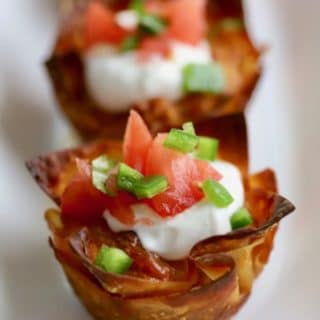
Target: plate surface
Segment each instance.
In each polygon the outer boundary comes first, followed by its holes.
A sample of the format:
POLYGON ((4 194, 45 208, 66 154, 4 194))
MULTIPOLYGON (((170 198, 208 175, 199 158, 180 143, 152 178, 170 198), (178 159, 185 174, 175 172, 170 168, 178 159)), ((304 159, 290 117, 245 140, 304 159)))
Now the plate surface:
MULTIPOLYGON (((246 4, 251 32, 259 45, 269 47, 264 59, 264 75, 253 99, 248 113, 251 149, 251 166, 253 170, 272 167, 277 170, 281 192, 297 205, 297 212, 282 223, 270 262, 254 286, 252 297, 235 319, 240 320, 257 319, 261 320, 278 319, 318 319, 318 308, 320 289, 320 281, 317 275, 320 268, 320 257, 317 246, 320 242, 319 228, 320 224, 319 200, 320 178, 320 93, 319 84, 320 56, 319 23, 320 2, 315 0, 247 0, 246 4)), ((51 204, 33 182, 24 167, 24 161, 38 154, 65 146, 70 139, 68 129, 55 108, 55 102, 42 63, 49 53, 54 39, 56 24, 56 5, 54 0, 12 0, 0 2, 0 165, 1 169, 0 186, 0 319, 12 320, 31 319, 47 319, 89 320, 89 317, 71 293, 47 245, 48 232, 41 214, 51 204)))

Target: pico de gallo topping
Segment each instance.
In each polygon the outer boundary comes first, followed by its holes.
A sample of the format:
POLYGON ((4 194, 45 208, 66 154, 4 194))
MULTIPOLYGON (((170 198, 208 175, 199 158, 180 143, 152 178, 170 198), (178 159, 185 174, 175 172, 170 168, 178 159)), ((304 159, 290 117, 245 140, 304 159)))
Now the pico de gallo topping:
POLYGON ((214 42, 210 41, 210 29, 219 22, 219 17, 214 24, 207 18, 208 0, 135 0, 115 2, 108 5, 102 1, 91 0, 86 8, 83 29, 82 45, 85 80, 89 93, 100 107, 113 112, 127 111, 135 104, 153 99, 164 98, 174 102, 190 94, 201 94, 218 95, 224 92, 226 88, 226 69, 215 59, 213 46, 214 42))
POLYGON ((88 48, 98 44, 105 43, 117 46, 121 51, 125 51, 138 49, 143 57, 154 52, 166 55, 170 55, 170 41, 178 41, 193 45, 197 45, 206 36, 207 26, 205 11, 207 0, 176 0, 172 1, 150 0, 131 0, 126 8, 116 9, 105 5, 100 1, 91 1, 85 13, 85 23, 84 27, 85 37, 85 47, 88 48))
MULTIPOLYGON (((192 123, 185 124, 182 129, 173 129, 168 133, 161 133, 153 138, 141 117, 135 111, 131 111, 126 130, 122 149, 123 153, 123 160, 119 162, 114 161, 104 154, 91 161, 80 159, 75 160, 79 171, 66 188, 62 196, 61 205, 63 216, 82 221, 90 221, 101 217, 106 210, 120 222, 127 225, 132 225, 136 222, 131 206, 139 203, 149 206, 161 218, 173 217, 202 200, 214 205, 218 208, 225 208, 233 202, 233 196, 218 182, 223 176, 209 163, 215 158, 218 142, 214 139, 197 136, 192 123)), ((234 216, 234 228, 242 226, 244 220, 249 221, 246 215, 242 212, 234 216)))

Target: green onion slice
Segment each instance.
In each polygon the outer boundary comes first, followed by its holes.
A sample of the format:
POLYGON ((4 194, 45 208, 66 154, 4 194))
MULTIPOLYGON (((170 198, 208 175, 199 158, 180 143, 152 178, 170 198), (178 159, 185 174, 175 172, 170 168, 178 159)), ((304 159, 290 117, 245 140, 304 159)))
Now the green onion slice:
POLYGON ((117 180, 117 185, 120 189, 133 193, 133 187, 135 182, 143 178, 143 175, 138 171, 130 167, 123 163, 120 163, 118 171, 117 180))
POLYGON ((219 140, 213 138, 205 137, 199 137, 199 142, 194 154, 195 154, 195 157, 201 160, 211 161, 215 160, 219 144, 219 140))
POLYGON ((94 264, 101 268, 105 271, 118 274, 123 274, 127 272, 131 266, 133 262, 133 261, 123 250, 116 248, 107 246, 103 244, 99 251, 94 264))
POLYGON ((182 127, 184 131, 190 134, 196 135, 195 129, 193 123, 191 122, 186 122, 188 123, 184 123, 182 127))
POLYGON ((167 22, 162 18, 155 15, 146 13, 145 10, 145 1, 143 0, 132 0, 129 6, 129 9, 134 10, 139 16, 139 24, 141 31, 145 32, 145 33, 153 35, 157 35, 163 32, 167 26, 167 22))
POLYGON ((106 155, 102 155, 95 159, 91 162, 92 168, 92 182, 95 187, 102 192, 112 196, 116 195, 115 194, 115 193, 107 188, 107 183, 106 183, 109 177, 110 170, 115 166, 115 162, 109 159, 108 159, 106 155))
POLYGON ((221 93, 224 87, 224 77, 223 72, 219 64, 214 63, 206 64, 192 64, 194 63, 185 65, 183 72, 183 90, 187 93, 210 93, 217 94, 221 93))
POLYGON ((218 182, 211 179, 208 179, 204 181, 202 185, 202 189, 204 193, 207 200, 208 201, 214 205, 219 208, 224 208, 230 205, 234 200, 230 193, 229 193, 223 185, 218 182))
POLYGON ((144 0, 131 0, 131 3, 129 5, 129 9, 136 11, 137 14, 142 15, 144 12, 144 0))
POLYGON ((133 188, 133 192, 136 196, 138 199, 142 199, 151 198, 155 196, 160 193, 164 192, 168 187, 168 182, 165 176, 149 176, 135 182, 134 181, 133 188))
POLYGON ((171 129, 165 141, 164 142, 164 146, 168 148, 173 149, 180 151, 184 153, 189 153, 193 151, 197 145, 198 143, 198 137, 193 134, 177 129, 171 129))
POLYGON ((139 44, 139 38, 136 36, 128 36, 128 37, 124 39, 120 46, 120 51, 122 52, 126 52, 131 51, 137 48, 139 44))
POLYGON ((163 32, 165 29, 167 25, 166 21, 163 19, 154 15, 148 14, 143 14, 140 18, 140 26, 142 30, 143 31, 149 34, 156 35, 157 35, 163 32))
POLYGON ((151 176, 145 177, 138 171, 130 167, 123 163, 122 162, 119 166, 117 178, 117 187, 133 194, 139 199, 151 198, 162 192, 166 190, 168 186, 167 178, 163 176, 151 176))
POLYGON ((251 224, 252 224, 253 221, 250 212, 245 208, 241 208, 233 214, 230 220, 232 230, 234 230, 245 227, 251 224))

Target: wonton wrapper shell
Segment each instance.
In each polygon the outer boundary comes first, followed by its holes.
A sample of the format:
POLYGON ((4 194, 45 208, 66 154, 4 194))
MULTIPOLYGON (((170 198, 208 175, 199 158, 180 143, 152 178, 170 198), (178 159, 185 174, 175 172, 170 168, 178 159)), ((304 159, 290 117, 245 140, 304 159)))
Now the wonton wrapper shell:
MULTIPOLYGON (((95 319, 134 319, 139 320, 155 319, 216 320, 227 319, 237 311, 250 294, 253 281, 262 270, 268 259, 273 246, 273 241, 279 221, 295 209, 291 203, 277 194, 275 175, 270 169, 248 177, 247 170, 247 147, 245 125, 243 114, 202 122, 197 131, 220 139, 220 147, 219 157, 232 162, 239 166, 242 171, 246 193, 246 205, 252 213, 255 222, 254 227, 243 229, 221 236, 215 236, 195 245, 190 255, 190 259, 195 262, 202 274, 213 281, 187 291, 168 295, 159 295, 132 297, 124 297, 119 294, 116 287, 113 293, 106 291, 102 285, 104 280, 98 275, 102 273, 92 268, 77 246, 73 244, 73 251, 70 246, 59 243, 59 234, 65 231, 58 210, 49 210, 46 215, 46 219, 53 234, 50 242, 57 258, 61 264, 70 283, 77 295, 95 319), (217 266, 225 264, 228 268, 222 274, 217 273, 217 266)), ((28 162, 27 166, 41 187, 58 203, 65 185, 74 172, 74 157, 93 158, 104 152, 116 155, 119 151, 120 143, 106 140, 80 148, 47 155, 28 162)), ((112 274, 107 274, 107 278, 112 280, 112 274)), ((70 238, 77 239, 77 232, 70 238)))
MULTIPOLYGON (((176 102, 171 102, 165 99, 155 99, 131 106, 140 112, 153 132, 166 131, 170 128, 179 126, 183 123, 191 119, 195 122, 205 118, 235 113, 243 111, 254 89, 260 74, 259 53, 252 43, 244 27, 242 30, 222 32, 211 40, 215 59, 221 63, 225 74, 227 86, 225 93, 218 95, 197 94, 189 95, 176 102)), ((84 139, 95 139, 99 137, 116 138, 121 138, 123 133, 129 112, 119 113, 107 112, 98 106, 88 92, 85 83, 83 65, 80 52, 83 47, 81 32, 81 15, 88 1, 70 0, 62 3, 61 8, 61 20, 59 32, 53 54, 49 59, 46 64, 54 89, 57 99, 62 111, 84 139)), ((208 15, 214 19, 221 19, 227 17, 243 19, 243 10, 241 0, 226 1, 222 0, 211 0, 208 5, 208 15)))

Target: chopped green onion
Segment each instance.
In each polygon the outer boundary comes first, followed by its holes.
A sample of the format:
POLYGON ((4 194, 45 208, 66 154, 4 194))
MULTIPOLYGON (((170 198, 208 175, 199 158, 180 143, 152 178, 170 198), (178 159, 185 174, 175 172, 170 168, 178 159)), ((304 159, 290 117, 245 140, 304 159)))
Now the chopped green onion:
POLYGON ((99 251, 94 264, 101 268, 105 271, 118 274, 123 274, 127 272, 131 266, 133 262, 133 260, 122 250, 117 248, 109 247, 103 244, 99 251))
POLYGON ((105 155, 102 155, 92 160, 92 168, 95 170, 102 171, 100 172, 105 172, 109 170, 114 166, 114 162, 111 160, 105 155))
POLYGON ((224 79, 223 72, 220 65, 212 63, 208 64, 192 64, 194 63, 185 65, 183 72, 183 90, 187 93, 212 93, 216 94, 220 93, 223 89, 224 85, 224 79))
POLYGON ((231 226, 232 226, 232 230, 234 230, 245 227, 251 224, 252 224, 253 221, 250 212, 245 208, 241 208, 233 214, 230 220, 231 226))
POLYGON ((92 182, 93 184, 96 188, 97 189, 102 192, 108 194, 108 191, 106 187, 106 182, 108 178, 108 175, 99 171, 92 170, 92 182))
POLYGON ((129 192, 133 192, 133 186, 135 182, 143 178, 143 175, 138 171, 130 167, 123 163, 122 162, 119 166, 117 178, 117 186, 121 189, 129 192))
POLYGON ((177 129, 171 129, 165 141, 164 142, 164 146, 168 148, 173 149, 186 153, 192 152, 194 150, 198 143, 198 137, 193 134, 177 129))
POLYGON ((152 14, 147 14, 145 11, 145 1, 143 0, 131 0, 131 2, 129 6, 129 9, 134 10, 139 16, 139 25, 142 31, 149 34, 156 35, 162 33, 165 29, 167 25, 166 21, 160 17, 157 16, 152 14))
POLYGON ((140 15, 142 15, 144 12, 144 0, 131 0, 131 2, 129 6, 129 9, 133 10, 140 15))
POLYGON ((196 135, 195 129, 193 123, 191 122, 186 122, 188 123, 184 123, 182 127, 184 131, 190 134, 196 135))
POLYGON ((108 159, 106 155, 102 155, 97 158, 93 160, 91 164, 92 166, 92 182, 95 187, 102 192, 112 196, 116 194, 115 193, 108 189, 106 183, 109 176, 110 171, 115 165, 114 161, 108 159))
POLYGON ((156 35, 157 35, 163 32, 165 29, 167 25, 166 21, 161 18, 154 15, 147 14, 143 14, 140 18, 140 26, 143 31, 149 34, 156 35))
POLYGON ((139 38, 136 36, 128 36, 128 37, 124 39, 120 46, 120 51, 123 52, 131 51, 137 48, 139 44, 139 38))
POLYGON ((211 179, 208 179, 202 183, 202 189, 205 195, 207 200, 214 205, 219 208, 224 208, 230 205, 234 200, 230 193, 228 192, 222 184, 211 179))
POLYGON ((137 198, 140 199, 151 198, 155 196, 160 193, 164 192, 167 188, 168 187, 168 183, 166 177, 162 176, 149 176, 151 177, 146 177, 142 179, 135 182, 133 186, 133 191, 137 198))
POLYGON ((219 140, 213 138, 205 137, 199 137, 199 142, 197 147, 195 151, 195 155, 198 159, 210 161, 214 161, 216 157, 217 152, 219 143, 219 140))

